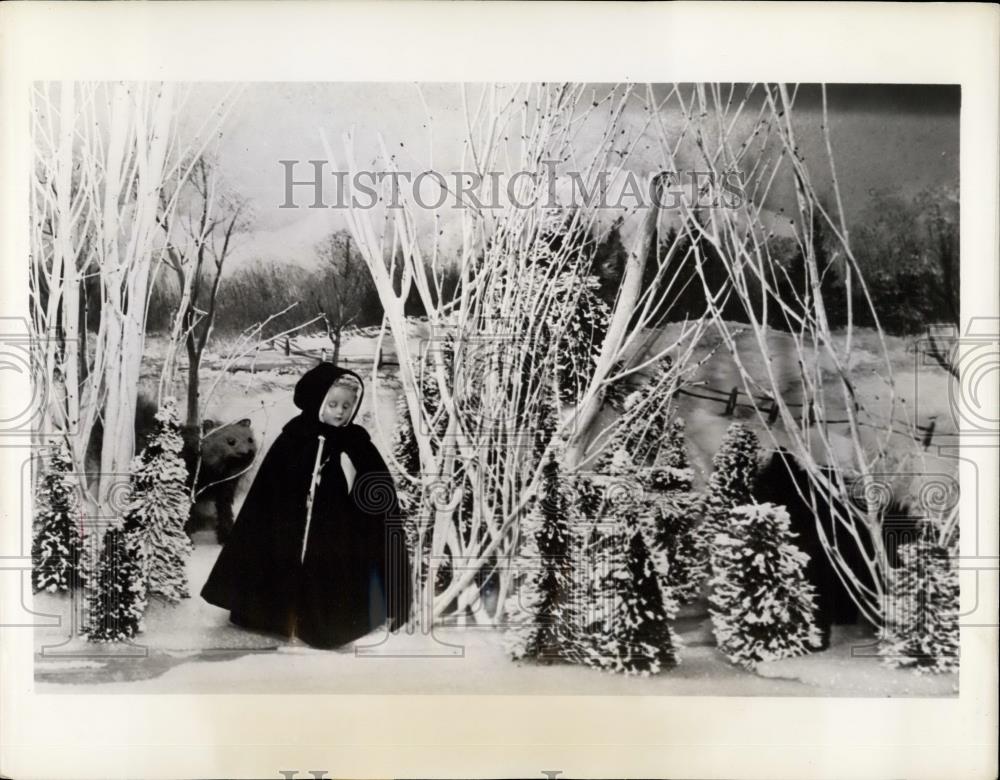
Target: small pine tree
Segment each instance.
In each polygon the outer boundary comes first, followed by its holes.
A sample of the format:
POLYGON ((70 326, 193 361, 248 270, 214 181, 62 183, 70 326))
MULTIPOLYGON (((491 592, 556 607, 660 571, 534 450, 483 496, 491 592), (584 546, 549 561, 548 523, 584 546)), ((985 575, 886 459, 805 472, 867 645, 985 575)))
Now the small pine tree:
POLYGON ((880 653, 885 657, 885 664, 897 667, 911 667, 919 673, 934 673, 955 672, 959 667, 959 588, 958 573, 952 564, 949 550, 928 540, 920 540, 901 546, 898 553, 901 566, 892 571, 890 582, 890 618, 880 653))
POLYGON ((569 405, 576 404, 592 378, 610 316, 610 309, 599 297, 600 281, 594 276, 580 277, 579 273, 569 273, 556 282, 560 289, 565 291, 565 299, 576 301, 568 318, 563 320, 564 326, 556 321, 551 322, 552 329, 560 332, 556 362, 560 402, 569 405))
POLYGON ((690 491, 693 485, 694 474, 685 448, 684 421, 676 417, 668 426, 659 451, 645 478, 647 486, 650 490, 667 491, 690 491))
POLYGON ((618 477, 631 476, 635 475, 637 469, 628 451, 623 447, 619 447, 612 454, 607 467, 607 473, 612 476, 618 477))
POLYGON ((140 556, 139 562, 145 575, 149 595, 157 594, 174 603, 190 597, 185 566, 194 548, 184 528, 190 510, 190 498, 186 487, 187 471, 181 454, 183 443, 175 398, 164 399, 155 417, 156 428, 145 449, 133 459, 130 470, 130 496, 125 511, 126 525, 137 529, 140 556))
POLYGON ((578 473, 566 482, 570 498, 575 525, 592 525, 598 519, 603 499, 603 492, 591 473, 578 473))
POLYGON ((691 603, 697 598, 708 575, 708 551, 703 535, 698 532, 704 509, 704 498, 700 493, 672 491, 662 495, 656 495, 652 502, 653 509, 650 547, 655 566, 665 590, 681 604, 691 603))
POLYGON ((641 502, 624 497, 611 500, 608 509, 611 528, 604 533, 595 533, 590 540, 595 549, 591 556, 591 576, 583 589, 590 598, 584 609, 591 620, 579 644, 582 663, 610 671, 647 676, 676 665, 678 641, 670 625, 677 605, 663 593, 642 529, 641 502))
POLYGON ((767 503, 738 506, 730 510, 725 530, 716 537, 711 554, 713 592, 710 597, 710 614, 718 647, 731 661, 752 670, 760 662, 800 655, 820 646, 821 640, 815 621, 815 590, 804 574, 809 557, 794 545, 788 515, 784 508, 767 503))
POLYGON ((409 513, 415 508, 419 492, 406 477, 414 477, 420 472, 419 453, 409 413, 405 393, 399 393, 396 402, 396 421, 391 442, 391 450, 397 464, 396 468, 397 472, 396 477, 398 500, 402 511, 409 513))
POLYGON ((602 584, 605 572, 607 535, 602 523, 598 519, 593 519, 576 530, 578 534, 579 548, 577 574, 574 593, 578 607, 578 629, 576 633, 576 643, 573 649, 575 661, 586 663, 593 637, 598 632, 603 619, 604 607, 602 600, 602 584))
POLYGON ((690 461, 687 454, 685 443, 685 421, 679 417, 672 420, 667 429, 663 444, 657 458, 658 462, 664 466, 685 470, 690 468, 690 461))
POLYGON ((142 546, 135 526, 118 519, 104 533, 102 548, 93 585, 88 595, 88 623, 85 633, 89 642, 111 642, 131 639, 143 629, 142 620, 147 602, 146 582, 142 566, 142 546))
POLYGON ((98 576, 100 556, 103 545, 103 532, 97 524, 90 524, 85 526, 82 541, 82 549, 80 571, 80 577, 85 591, 89 592, 95 588, 98 576))
POLYGON ((505 607, 508 623, 504 638, 505 647, 512 658, 516 660, 528 658, 549 662, 561 658, 569 658, 575 643, 575 633, 578 623, 574 593, 573 538, 569 522, 570 504, 564 491, 557 456, 554 452, 543 466, 540 495, 524 519, 515 571, 518 582, 505 607))
POLYGON ((755 433, 743 423, 733 423, 729 428, 713 460, 713 472, 709 481, 706 510, 702 531, 709 546, 717 533, 725 530, 727 517, 734 507, 751 503, 752 499, 751 493, 757 470, 759 441, 755 433))
POLYGON ((535 414, 535 418, 531 424, 532 433, 534 462, 538 463, 559 427, 559 416, 560 410, 556 400, 554 388, 543 384, 540 388, 540 395, 535 414))
POLYGON ((565 483, 569 502, 571 539, 574 558, 574 579, 572 584, 576 623, 574 630, 574 643, 567 654, 573 662, 582 662, 586 649, 587 636, 598 618, 593 605, 599 600, 596 593, 599 588, 596 559, 601 537, 601 515, 605 492, 600 477, 596 477, 591 473, 577 473, 565 483))
POLYGON ((80 523, 81 509, 75 483, 69 475, 74 468, 66 440, 60 440, 52 450, 47 469, 36 492, 38 506, 32 550, 34 592, 44 590, 52 592, 72 590, 82 567, 83 539, 80 523))
MULTIPOLYGON (((601 281, 585 258, 593 255, 593 242, 583 235, 579 228, 572 228, 563 214, 552 213, 540 228, 524 269, 519 272, 529 278, 522 281, 522 290, 531 291, 546 303, 541 314, 540 342, 536 346, 543 353, 551 353, 554 358, 555 375, 560 401, 567 405, 575 405, 591 379, 610 319, 610 309, 601 296, 601 281)), ((524 310, 535 311, 537 307, 527 302, 524 310)))

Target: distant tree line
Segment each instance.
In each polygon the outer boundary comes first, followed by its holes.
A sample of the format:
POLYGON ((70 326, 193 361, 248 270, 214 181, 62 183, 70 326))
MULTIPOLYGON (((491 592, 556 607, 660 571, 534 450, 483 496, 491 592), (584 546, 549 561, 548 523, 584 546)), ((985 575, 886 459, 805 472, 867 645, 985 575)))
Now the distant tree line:
MULTIPOLYGON (((957 190, 943 187, 925 191, 910 200, 890 191, 874 192, 863 217, 851 226, 850 245, 858 261, 881 328, 894 335, 919 334, 929 323, 959 323, 959 231, 957 190)), ((643 287, 670 285, 671 292, 659 308, 648 313, 650 326, 700 317, 707 309, 706 287, 716 296, 716 306, 726 320, 746 323, 748 300, 757 318, 780 330, 790 329, 788 319, 773 298, 765 305, 761 291, 745 300, 734 294, 727 295, 728 273, 724 262, 699 225, 692 223, 679 239, 677 228, 669 228, 649 251, 643 287), (700 272, 694 258, 696 250, 701 259, 700 272)), ((807 231, 820 277, 820 289, 831 328, 846 326, 848 313, 844 258, 832 255, 829 229, 817 213, 807 231)), ((793 312, 812 306, 812 291, 807 272, 806 247, 793 238, 772 237, 767 248, 776 268, 770 285, 793 312)), ((601 280, 601 296, 612 305, 627 255, 616 222, 595 249, 594 272, 601 280)), ((851 288, 855 326, 874 327, 876 322, 855 274, 851 288)), ((706 218, 695 214, 695 222, 706 218)))
MULTIPOLYGON (((959 323, 959 244, 957 191, 945 187, 925 191, 910 200, 890 191, 874 192, 862 219, 851 227, 851 247, 859 263, 881 327, 893 335, 919 334, 929 323, 959 323)), ((323 313, 334 333, 341 327, 380 324, 383 312, 373 284, 346 231, 336 231, 316 246, 317 263, 309 268, 258 260, 234 271, 220 287, 215 326, 222 333, 236 333, 290 306, 294 307, 270 323, 269 330, 276 333, 323 313)), ((695 225, 678 238, 677 228, 669 228, 650 249, 643 282, 644 290, 670 288, 660 305, 645 312, 648 327, 700 317, 707 311, 706 287, 717 295, 716 306, 726 320, 747 322, 746 300, 727 292, 728 271, 718 251, 695 225), (696 248, 701 257, 700 272, 694 258, 696 248)), ((820 277, 820 287, 830 327, 842 327, 847 323, 848 306, 843 257, 832 256, 829 229, 817 215, 808 232, 820 277)), ((771 285, 793 312, 812 305, 805 247, 794 238, 772 237, 767 248, 776 266, 771 285)), ((613 307, 627 256, 618 221, 601 236, 592 231, 584 245, 590 272, 598 281, 597 296, 613 307)), ((170 326, 177 295, 165 277, 152 290, 148 321, 151 332, 170 326)), ((875 327, 875 321, 856 278, 851 285, 855 326, 875 327)), ((765 307, 769 326, 787 331, 790 322, 773 299, 765 307)), ((440 295, 448 301, 457 285, 458 269, 445 270, 440 295)), ((407 316, 426 315, 415 288, 405 302, 407 316)), ((757 318, 765 317, 764 296, 751 296, 757 318)), ((395 262, 395 282, 401 285, 401 262, 395 262)))
MULTIPOLYGON (((215 330, 224 335, 238 333, 286 309, 285 313, 270 321, 262 334, 265 338, 296 326, 321 314, 325 315, 333 337, 341 328, 381 324, 383 314, 382 306, 360 254, 352 247, 349 232, 340 230, 323 239, 315 248, 316 261, 308 267, 259 259, 248 262, 227 275, 219 288, 216 306, 215 330)), ((150 332, 160 332, 169 328, 178 304, 178 290, 169 277, 163 277, 152 288, 147 327, 150 332)), ((408 316, 422 316, 426 313, 414 288, 404 306, 408 316)), ((447 300, 456 286, 457 271, 446 270, 441 295, 447 300)), ((393 263, 395 284, 401 285, 401 262, 393 263)), ((203 284, 210 285, 212 280, 208 278, 203 284)))

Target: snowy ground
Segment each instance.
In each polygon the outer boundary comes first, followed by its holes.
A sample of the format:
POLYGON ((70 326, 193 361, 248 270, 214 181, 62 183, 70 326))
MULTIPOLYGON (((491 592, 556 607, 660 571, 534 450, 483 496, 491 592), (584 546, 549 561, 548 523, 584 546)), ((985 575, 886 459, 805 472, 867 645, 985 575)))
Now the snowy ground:
MULTIPOLYGON (((950 375, 921 355, 914 339, 885 336, 889 367, 882 355, 880 338, 871 329, 856 329, 850 351, 852 378, 864 411, 861 436, 878 437, 883 426, 893 419, 895 429, 904 430, 906 420, 922 425, 935 421, 935 445, 955 440, 956 427, 950 375)), ((205 417, 224 422, 250 417, 263 453, 287 421, 298 412, 290 401, 296 380, 315 363, 314 358, 283 354, 282 349, 269 349, 237 361, 238 372, 218 370, 232 349, 221 342, 203 363, 201 388, 205 417)), ((396 417, 396 399, 400 389, 391 337, 386 336, 383 352, 387 365, 379 371, 377 394, 370 377, 377 331, 368 328, 346 334, 341 347, 341 362, 366 379, 366 393, 356 420, 370 431, 377 446, 387 453, 396 417)), ((753 410, 740 406, 732 417, 723 416, 724 404, 683 394, 677 398, 677 412, 686 422, 686 438, 698 487, 708 480, 712 459, 730 424, 739 419, 757 432, 764 450, 789 444, 780 421, 772 426, 764 425, 753 410)), ((767 370, 774 371, 782 394, 790 404, 802 399, 796 353, 789 335, 773 331, 768 338, 773 359, 768 367, 746 326, 735 339, 742 366, 766 388, 767 370)), ((955 457, 940 457, 903 434, 891 436, 894 460, 885 470, 908 474, 905 484, 893 486, 901 499, 920 495, 923 475, 956 474, 955 457)), ((705 386, 727 391, 741 384, 735 362, 714 331, 709 331, 695 350, 691 365, 708 358, 689 379, 691 392, 705 386)), ((163 337, 148 337, 141 383, 142 391, 154 396, 164 349, 163 337)), ((632 360, 639 362, 675 341, 680 324, 670 324, 641 344, 632 360)), ((835 459, 850 467, 854 454, 845 426, 831 425, 827 431, 835 459)), ((823 364, 829 418, 842 417, 842 393, 831 367, 823 364)), ((416 355, 428 344, 427 322, 410 319, 410 347, 416 355)), ((324 336, 302 336, 293 341, 292 348, 317 353, 331 342, 324 336)), ((179 398, 184 398, 186 368, 182 364, 173 389, 179 398)), ((613 421, 614 413, 604 411, 598 429, 613 421)), ((829 455, 818 446, 814 454, 821 463, 829 455)), ((257 464, 246 475, 251 480, 257 464)))
MULTIPOLYGON (((59 617, 60 625, 35 630, 36 680, 41 692, 440 693, 497 693, 826 696, 948 696, 957 693, 958 675, 926 676, 888 668, 873 654, 871 633, 857 627, 835 629, 833 646, 825 652, 765 665, 756 674, 734 667, 715 649, 705 615, 689 615, 675 625, 684 644, 678 668, 651 678, 629 678, 580 667, 518 665, 506 659, 496 630, 443 626, 432 635, 372 636, 358 644, 375 646, 374 652, 322 651, 233 627, 226 612, 204 602, 197 594, 219 551, 210 534, 201 534, 188 570, 194 597, 172 607, 152 603, 146 614, 146 628, 137 647, 91 645, 71 635, 71 602, 65 597, 37 593, 34 610, 59 617)), ((224 422, 250 416, 262 455, 296 410, 291 401, 295 381, 316 361, 272 350, 239 362, 239 372, 220 371, 222 345, 203 364, 201 391, 206 401, 205 416, 224 422)), ((888 339, 897 392, 921 422, 936 414, 940 434, 952 429, 947 374, 923 363, 904 339, 888 339)), ((374 339, 369 332, 345 338, 341 360, 366 378, 366 395, 356 420, 368 428, 381 451, 388 452, 399 382, 391 365, 380 371, 377 394, 369 381, 374 339)), ((722 416, 720 404, 681 396, 679 411, 686 421, 689 451, 700 479, 706 478, 712 457, 732 419, 722 416)), ((859 390, 867 408, 876 409, 885 401, 887 386, 874 335, 860 332, 852 352, 859 390)), ((695 380, 726 389, 737 384, 732 359, 723 351, 704 364, 695 380)), ((145 393, 154 396, 163 354, 163 339, 149 338, 140 385, 145 393)), ((743 337, 738 342, 744 364, 756 375, 763 363, 743 337)), ((758 429, 765 448, 775 443, 748 409, 735 415, 758 429)), ((794 360, 780 369, 790 400, 796 392, 794 360)), ((292 348, 321 349, 328 341, 301 339, 292 348)), ((236 493, 236 510, 257 467, 255 463, 236 493)), ((179 371, 174 392, 183 399, 185 371, 179 371)), ((418 350, 422 327, 414 322, 413 347, 418 350)))
MULTIPOLYGON (((902 433, 909 424, 927 425, 932 419, 935 423, 934 444, 955 443, 957 427, 952 401, 955 389, 949 374, 922 355, 914 338, 885 336, 886 357, 876 331, 860 328, 855 331, 849 356, 852 379, 862 410, 860 436, 871 444, 883 437, 886 425, 902 433)), ((686 422, 686 438, 698 481, 706 480, 711 471, 711 460, 731 423, 738 420, 756 431, 765 450, 789 445, 789 437, 779 420, 772 426, 764 425, 743 395, 733 417, 725 417, 723 403, 681 394, 677 400, 677 413, 686 422)), ((780 393, 789 405, 801 402, 803 394, 798 363, 799 357, 791 335, 772 331, 767 338, 772 360, 764 360, 749 326, 731 322, 730 328, 743 330, 734 340, 741 365, 763 389, 770 387, 768 373, 773 373, 780 393)), ((735 387, 744 390, 736 363, 716 332, 710 328, 694 350, 690 365, 697 368, 688 380, 687 390, 700 394, 704 387, 726 392, 735 387)), ((940 458, 906 435, 893 434, 889 440, 894 462, 890 469, 915 473, 911 483, 897 487, 911 497, 919 494, 921 483, 916 474, 955 474, 956 458, 940 458)), ((814 456, 820 463, 833 459, 846 468, 853 467, 855 454, 848 437, 848 425, 831 424, 826 428, 833 453, 820 446, 818 436, 813 436, 814 456)), ((828 419, 845 419, 843 393, 828 356, 823 356, 819 363, 823 377, 828 419)), ((676 341, 681 325, 669 324, 632 357, 638 363, 676 341)), ((839 347, 846 337, 840 332, 833 337, 839 347)), ((803 363, 811 365, 814 356, 803 354, 803 363)))
POLYGON ((838 627, 832 649, 803 658, 767 664, 756 675, 733 666, 714 648, 708 622, 699 614, 678 620, 676 628, 684 644, 678 667, 650 678, 626 677, 578 666, 517 664, 505 657, 499 633, 493 629, 445 627, 430 635, 372 635, 341 651, 323 651, 268 635, 249 632, 229 624, 227 612, 206 603, 197 595, 220 549, 200 535, 188 571, 194 596, 175 606, 151 603, 146 616, 146 629, 134 647, 92 645, 70 634, 71 601, 66 595, 36 594, 34 611, 60 617, 62 625, 35 629, 35 681, 40 693, 184 693, 553 694, 799 696, 948 696, 957 694, 958 675, 925 676, 886 667, 870 653, 871 634, 859 627, 838 627))

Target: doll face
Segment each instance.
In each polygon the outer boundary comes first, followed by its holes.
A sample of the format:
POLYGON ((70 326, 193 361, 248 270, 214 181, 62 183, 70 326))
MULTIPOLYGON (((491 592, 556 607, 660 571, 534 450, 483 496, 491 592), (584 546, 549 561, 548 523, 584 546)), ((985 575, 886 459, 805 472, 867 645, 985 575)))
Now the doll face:
POLYGON ((348 387, 335 385, 330 388, 320 407, 319 418, 322 423, 334 426, 341 426, 347 422, 356 403, 357 393, 348 387))

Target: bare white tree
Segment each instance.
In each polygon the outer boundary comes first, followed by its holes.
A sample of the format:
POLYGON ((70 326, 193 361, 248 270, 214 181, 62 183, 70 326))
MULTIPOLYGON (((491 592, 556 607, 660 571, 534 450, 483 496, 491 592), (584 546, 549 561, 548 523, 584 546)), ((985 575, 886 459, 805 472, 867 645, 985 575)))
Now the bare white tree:
POLYGON ((87 472, 86 455, 95 427, 100 420, 100 461, 90 485, 80 484, 91 511, 102 517, 116 516, 113 492, 133 457, 134 421, 151 277, 164 252, 157 217, 172 213, 177 199, 162 204, 160 196, 167 180, 184 180, 191 171, 182 161, 196 155, 224 119, 225 111, 213 111, 200 132, 183 140, 178 129, 178 96, 170 83, 39 83, 33 95, 34 180, 32 190, 32 314, 37 347, 36 363, 49 400, 39 430, 67 435, 77 472, 87 472), (97 330, 89 340, 78 309, 81 287, 88 278, 96 279, 100 292, 97 330))
MULTIPOLYGON (((529 444, 559 365, 558 342, 579 299, 559 284, 561 278, 585 278, 597 222, 595 209, 578 209, 555 224, 541 197, 549 187, 544 177, 521 176, 510 204, 500 212, 469 207, 461 212, 458 289, 448 303, 440 295, 446 271, 436 229, 426 247, 419 231, 423 215, 411 200, 392 212, 356 209, 348 213, 348 225, 370 272, 385 311, 385 323, 399 359, 400 376, 420 455, 419 489, 426 495, 420 530, 431 537, 430 582, 434 582, 437 562, 450 557, 454 574, 443 592, 421 599, 421 620, 430 621, 457 602, 471 605, 477 601, 476 576, 485 565, 500 571, 500 601, 509 585, 518 518, 535 491, 545 453, 561 438, 569 440, 569 469, 582 462, 607 386, 641 367, 621 368, 649 321, 635 313, 652 310, 671 282, 664 277, 644 299, 639 286, 657 225, 656 209, 645 212, 601 349, 577 404, 562 411, 557 434, 538 449, 529 444), (414 287, 426 310, 431 337, 448 346, 425 355, 416 352, 402 310, 414 287), (441 409, 428 411, 420 395, 427 370, 441 400, 441 409), (403 259, 400 289, 392 285, 396 257, 403 259)), ((623 140, 617 130, 634 91, 628 86, 595 100, 579 85, 486 86, 474 99, 463 92, 469 129, 464 167, 479 174, 471 190, 480 204, 489 198, 489 171, 504 169, 541 173, 542 160, 570 161, 587 191, 620 180, 636 139, 623 140), (584 153, 575 141, 582 125, 601 126, 599 137, 584 153)), ((685 325, 680 341, 695 342, 706 320, 685 325)), ((357 172, 353 139, 346 137, 344 149, 347 170, 357 172)), ((383 144, 381 159, 388 173, 399 171, 383 144)), ((649 365, 670 351, 669 347, 648 358, 649 365)), ((336 159, 332 147, 324 137, 329 159, 336 159)), ((676 363, 678 376, 683 366, 682 353, 676 363)))
MULTIPOLYGON (((773 399, 781 421, 780 430, 764 424, 774 443, 790 450, 807 471, 811 482, 802 497, 813 507, 820 539, 848 591, 866 617, 879 625, 884 615, 888 564, 881 529, 883 506, 876 499, 876 475, 891 471, 899 450, 912 450, 917 434, 913 421, 898 423, 908 428, 901 432, 894 429, 896 398, 892 365, 882 329, 876 326, 881 351, 878 372, 885 382, 885 403, 878 409, 867 408, 858 390, 852 355, 856 339, 854 304, 861 299, 877 324, 879 320, 851 245, 830 138, 825 86, 822 90, 822 135, 834 206, 826 208, 800 151, 794 117, 795 91, 784 85, 755 85, 754 90, 764 95, 756 119, 749 125, 736 121, 749 104, 750 90, 740 97, 730 88, 700 85, 694 88, 684 116, 697 130, 698 165, 714 188, 727 171, 740 170, 745 197, 736 208, 711 209, 706 225, 692 218, 684 222, 695 250, 695 259, 715 323, 736 365, 746 394, 762 424, 770 411, 756 400, 762 395, 773 399), (780 283, 783 272, 768 250, 769 227, 761 217, 771 188, 781 175, 790 176, 795 190, 796 218, 791 222, 805 266, 806 292, 798 292, 780 283), (785 384, 775 368, 783 362, 768 327, 770 307, 778 307, 793 342, 793 354, 784 362, 796 365, 801 390, 795 405, 786 398, 785 384), (752 349, 762 357, 763 374, 750 370, 738 344, 736 328, 722 316, 722 298, 730 295, 741 304, 752 338, 752 349), (846 289, 847 321, 843 331, 835 334, 823 295, 823 279, 832 272, 833 261, 842 269, 846 289), (725 263, 729 279, 725 289, 713 296, 704 273, 704 246, 710 246, 725 263), (820 265, 813 233, 818 223, 831 234, 833 247, 831 262, 820 265), (831 501, 834 529, 824 528, 820 505, 831 501), (713 117, 709 123, 696 122, 699 116, 713 117), (862 560, 864 572, 849 563, 862 560)), ((661 125, 661 146, 670 144, 670 134, 661 125)))
MULTIPOLYGON (((540 465, 557 440, 565 444, 564 469, 583 470, 608 439, 597 429, 605 395, 612 384, 670 355, 673 364, 661 396, 664 408, 692 366, 696 347, 710 327, 721 335, 764 429, 803 464, 810 478, 806 499, 817 509, 822 496, 834 497, 835 536, 820 528, 829 555, 865 616, 880 622, 888 573, 877 504, 847 501, 851 486, 869 484, 893 456, 893 373, 884 337, 878 328, 887 401, 881 410, 865 409, 850 356, 855 345, 854 305, 873 306, 853 252, 839 188, 823 90, 823 137, 833 204, 825 207, 798 147, 794 89, 781 85, 675 85, 665 90, 624 85, 599 96, 580 85, 542 85, 490 85, 463 93, 467 132, 462 170, 475 171, 470 190, 478 203, 489 201, 490 171, 524 172, 504 209, 463 208, 460 212, 459 285, 451 301, 442 303, 441 209, 429 213, 404 196, 401 209, 350 209, 347 223, 384 306, 383 335, 392 339, 421 465, 414 487, 424 493, 421 533, 431 536, 430 584, 439 559, 451 559, 452 577, 440 593, 422 594, 420 619, 431 621, 455 604, 477 603, 476 575, 485 567, 500 571, 501 597, 508 586, 519 516, 537 489, 540 465), (657 176, 646 176, 642 188, 652 196, 629 217, 634 236, 614 303, 584 390, 562 413, 556 433, 536 446, 510 446, 520 432, 535 431, 558 356, 544 322, 567 322, 575 301, 559 287, 564 274, 583 276, 599 209, 580 204, 559 224, 560 240, 553 250, 551 216, 536 198, 549 187, 548 163, 572 172, 586 192, 620 183, 640 141, 655 148, 657 176), (787 273, 771 252, 772 224, 766 205, 775 184, 793 186, 797 215, 790 226, 804 258, 806 290, 787 296, 787 273), (675 304, 692 272, 704 292, 704 311, 682 321, 669 345, 647 351, 654 314, 675 304), (818 260, 812 233, 819 223, 827 230, 846 286, 847 326, 835 335, 825 304, 823 281, 832 268, 818 260), (662 254, 656 237, 666 216, 657 195, 692 169, 702 178, 701 190, 676 198, 672 215, 680 229, 662 254), (427 310, 430 337, 449 345, 428 355, 417 352, 402 308, 413 287, 427 310), (746 313, 742 324, 765 368, 762 373, 749 367, 732 322, 723 315, 735 305, 746 313), (778 355, 768 328, 776 307, 791 336, 792 356, 778 355), (775 367, 784 357, 797 366, 802 390, 793 401, 775 367), (429 409, 424 400, 428 371, 440 408, 429 409), (778 413, 774 427, 757 399, 771 397, 778 413), (396 261, 403 262, 401 288, 393 285, 396 261), (868 572, 858 572, 847 560, 860 555, 868 572), (709 262, 720 264, 724 278, 720 285, 709 262), (733 173, 739 174, 739 198, 731 190, 733 173)), ((343 167, 353 175, 360 171, 353 137, 343 138, 343 167)), ((400 165, 382 143, 379 163, 391 182, 400 165)), ((331 143, 323 136, 328 159, 337 160, 331 143)))

